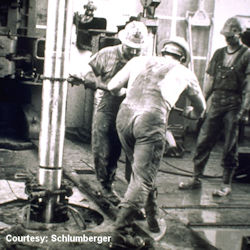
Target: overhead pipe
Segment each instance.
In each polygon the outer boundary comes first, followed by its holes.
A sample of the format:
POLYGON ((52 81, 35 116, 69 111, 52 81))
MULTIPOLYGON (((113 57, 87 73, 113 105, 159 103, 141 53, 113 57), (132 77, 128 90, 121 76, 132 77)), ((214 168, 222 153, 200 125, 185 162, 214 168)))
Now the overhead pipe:
MULTIPOLYGON (((68 76, 71 38, 71 31, 73 23, 73 17, 72 0, 48 0, 47 17, 47 25, 45 47, 44 73, 42 95, 41 121, 39 141, 39 166, 38 179, 39 185, 43 186, 46 190, 52 191, 60 189, 62 178, 62 165, 65 130, 65 120, 66 108, 67 90, 68 84, 66 80, 68 76)), ((53 213, 55 205, 59 198, 58 196, 53 196, 48 198, 43 218, 46 223, 49 223, 53 221, 53 213)))

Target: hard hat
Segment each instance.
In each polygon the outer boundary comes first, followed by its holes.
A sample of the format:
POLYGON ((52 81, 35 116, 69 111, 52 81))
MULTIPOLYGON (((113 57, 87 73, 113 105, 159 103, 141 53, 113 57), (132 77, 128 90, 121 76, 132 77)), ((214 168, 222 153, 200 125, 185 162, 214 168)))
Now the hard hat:
POLYGON ((225 23, 220 33, 225 36, 233 36, 233 35, 242 33, 246 30, 245 29, 243 22, 236 16, 229 18, 225 23))
POLYGON ((145 45, 146 42, 148 38, 148 33, 147 28, 143 22, 136 21, 132 21, 125 26, 125 28, 118 33, 118 37, 121 41, 123 45, 124 44, 132 48, 140 48, 145 45))
POLYGON ((177 36, 169 39, 165 39, 160 42, 158 47, 158 51, 162 53, 166 52, 167 53, 173 54, 182 57, 184 57, 182 62, 185 63, 189 62, 190 58, 189 46, 185 39, 183 37, 179 37, 177 36))

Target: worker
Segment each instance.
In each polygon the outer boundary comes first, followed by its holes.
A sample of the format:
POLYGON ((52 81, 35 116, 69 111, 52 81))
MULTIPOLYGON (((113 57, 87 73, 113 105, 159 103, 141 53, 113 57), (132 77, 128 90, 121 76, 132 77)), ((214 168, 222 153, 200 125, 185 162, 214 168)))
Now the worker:
MULTIPOLYGON (((111 95, 108 91, 103 91, 94 114, 92 132, 92 150, 95 169, 97 178, 100 184, 99 192, 106 198, 116 206, 120 201, 118 196, 113 190, 112 186, 115 176, 117 166, 117 162, 121 153, 121 145, 116 130, 115 122, 120 103, 124 99, 123 95, 119 97, 111 95)), ((146 46, 148 34, 147 27, 142 22, 136 21, 132 21, 125 26, 125 28, 118 33, 118 37, 121 41, 121 44, 104 48, 97 52, 90 60, 89 65, 91 66, 92 70, 86 73, 82 78, 84 81, 85 87, 98 88, 105 90, 110 79, 132 58, 140 55, 142 49, 146 46)), ((72 83, 74 83, 74 79, 67 80, 72 83)))
POLYGON ((194 164, 194 175, 191 181, 179 183, 179 189, 197 189, 201 188, 201 184, 200 177, 202 176, 209 158, 210 153, 214 146, 219 136, 224 132, 224 144, 222 160, 223 174, 223 179, 221 187, 213 191, 213 196, 222 197, 229 195, 231 192, 231 185, 234 172, 238 165, 237 147, 238 141, 238 123, 248 115, 250 106, 250 52, 248 48, 242 44, 240 39, 241 35, 244 31, 244 26, 238 17, 231 17, 225 23, 220 33, 224 35, 227 46, 219 49, 215 52, 206 71, 208 75, 204 94, 207 101, 211 95, 211 105, 208 111, 205 119, 201 127, 197 141, 197 145, 193 160, 194 164))
POLYGON ((112 241, 112 245, 119 243, 124 233, 126 227, 132 225, 134 212, 138 209, 145 208, 146 218, 150 231, 157 233, 160 229, 157 221, 156 190, 155 184, 156 176, 164 150, 167 121, 170 110, 174 106, 182 92, 185 91, 193 106, 188 106, 183 113, 186 117, 194 119, 199 118, 202 112, 204 112, 206 105, 202 92, 197 79, 193 72, 183 65, 189 58, 188 46, 185 40, 179 36, 165 42, 161 50, 162 56, 142 56, 131 59, 111 80, 108 85, 108 90, 115 95, 119 95, 126 91, 126 96, 120 107, 117 117, 116 123, 118 134, 124 150, 129 160, 132 164, 132 170, 131 179, 122 201, 119 206, 120 208, 114 225, 115 229, 114 237, 112 241), (127 91, 124 87, 128 84, 127 91))

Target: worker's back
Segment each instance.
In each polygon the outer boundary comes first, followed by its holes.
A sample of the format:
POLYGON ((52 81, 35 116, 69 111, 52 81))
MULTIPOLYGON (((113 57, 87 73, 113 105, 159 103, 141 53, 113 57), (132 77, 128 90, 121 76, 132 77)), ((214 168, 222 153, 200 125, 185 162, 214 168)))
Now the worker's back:
POLYGON ((167 108, 171 108, 178 99, 181 93, 187 88, 187 94, 193 94, 191 93, 195 88, 199 88, 198 82, 194 74, 188 69, 175 60, 161 57, 150 57, 140 57, 132 59, 129 63, 130 65, 130 74, 127 94, 123 103, 132 107, 133 109, 142 111, 145 110, 150 110, 153 108, 159 109, 165 114, 167 108))
POLYGON ((162 60, 162 58, 152 57, 149 59, 145 57, 142 63, 131 73, 131 77, 134 78, 133 82, 129 86, 127 94, 124 103, 128 104, 137 110, 150 110, 153 108, 166 110, 166 106, 161 94, 161 90, 159 84, 165 77, 166 73, 173 67, 176 65, 174 64, 166 64, 165 60, 162 60))

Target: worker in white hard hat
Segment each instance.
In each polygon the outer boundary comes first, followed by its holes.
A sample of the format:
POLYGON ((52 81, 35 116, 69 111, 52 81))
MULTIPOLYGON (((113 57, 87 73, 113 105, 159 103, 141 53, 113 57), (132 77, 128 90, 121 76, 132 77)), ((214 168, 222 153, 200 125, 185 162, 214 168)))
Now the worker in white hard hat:
POLYGON ((115 224, 114 235, 112 239, 112 247, 123 244, 126 245, 126 237, 121 237, 133 221, 133 213, 139 208, 145 208, 146 218, 149 228, 149 230, 156 233, 160 231, 157 219, 156 192, 156 187, 155 183, 156 177, 164 150, 166 127, 169 113, 181 94, 185 90, 187 96, 191 101, 192 106, 187 107, 184 112, 185 117, 194 119, 199 118, 204 111, 206 106, 204 98, 199 84, 195 74, 182 64, 186 62, 190 56, 184 39, 174 38, 164 42, 161 52, 162 56, 142 56, 131 59, 111 80, 108 85, 108 90, 114 94, 119 94, 126 89, 122 88, 127 85, 126 96, 120 107, 117 117, 116 124, 118 134, 124 150, 128 158, 132 164, 132 170, 131 179, 121 204, 115 224))
POLYGON ((169 54, 171 54, 176 57, 177 56, 181 64, 185 64, 186 65, 189 63, 190 59, 189 47, 187 42, 186 41, 183 37, 176 36, 169 39, 164 39, 159 43, 158 48, 158 49, 162 55, 169 54), (174 46, 174 45, 178 45, 179 46, 174 46))
MULTIPOLYGON (((100 184, 100 193, 116 206, 120 202, 119 198, 113 190, 112 186, 115 176, 117 166, 117 162, 121 153, 121 145, 116 130, 115 122, 120 103, 121 103, 124 97, 119 97, 111 95, 108 91, 104 91, 98 104, 93 119, 92 137, 91 139, 94 164, 97 178, 100 184)), ((140 55, 142 48, 146 45, 148 36, 147 27, 142 22, 136 21, 132 21, 125 26, 125 28, 118 33, 121 44, 104 48, 99 51, 91 57, 89 64, 91 69, 88 73, 81 77, 85 86, 96 89, 99 88, 105 90, 108 83, 113 76, 132 58, 140 55)), ((78 78, 72 77, 68 81, 74 84, 79 83, 78 78)))
POLYGON ((179 189, 197 189, 201 188, 201 182, 200 177, 202 177, 206 165, 209 159, 209 155, 217 141, 218 137, 224 136, 224 143, 223 154, 221 164, 223 168, 223 178, 221 187, 213 191, 213 196, 222 197, 230 194, 233 175, 235 170, 238 166, 238 156, 237 152, 238 142, 238 126, 240 121, 248 118, 250 106, 250 50, 242 44, 240 39, 241 35, 244 31, 244 25, 240 19, 236 16, 228 19, 222 28, 221 33, 225 38, 227 46, 219 49, 215 52, 206 71, 208 76, 205 85, 205 97, 207 101, 211 95, 211 105, 208 111, 205 119, 200 130, 196 145, 197 145, 193 161, 194 163, 194 176, 191 181, 179 183, 179 189))

